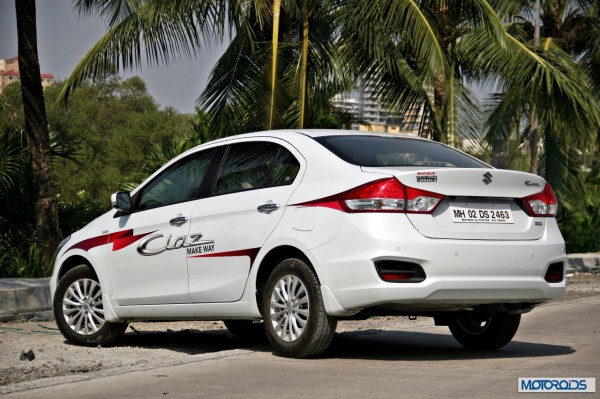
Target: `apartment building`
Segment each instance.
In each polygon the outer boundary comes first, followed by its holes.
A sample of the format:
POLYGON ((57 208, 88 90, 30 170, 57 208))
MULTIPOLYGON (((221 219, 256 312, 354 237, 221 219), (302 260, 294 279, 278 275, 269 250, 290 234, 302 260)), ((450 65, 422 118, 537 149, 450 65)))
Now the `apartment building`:
POLYGON ((394 133, 399 133, 413 135, 418 135, 418 128, 422 118, 422 110, 418 109, 401 115, 392 115, 375 94, 373 89, 368 86, 362 87, 357 83, 357 88, 352 91, 342 93, 335 96, 332 100, 333 105, 340 109, 353 114, 362 122, 352 127, 357 130, 367 131, 394 133))
MULTIPOLYGON (((18 61, 18 57, 13 57, 5 60, 0 59, 0 93, 2 93, 5 87, 10 84, 19 80, 20 80, 20 74, 18 61)), ((54 75, 47 73, 41 73, 40 77, 43 88, 49 87, 55 83, 55 79, 54 75)))

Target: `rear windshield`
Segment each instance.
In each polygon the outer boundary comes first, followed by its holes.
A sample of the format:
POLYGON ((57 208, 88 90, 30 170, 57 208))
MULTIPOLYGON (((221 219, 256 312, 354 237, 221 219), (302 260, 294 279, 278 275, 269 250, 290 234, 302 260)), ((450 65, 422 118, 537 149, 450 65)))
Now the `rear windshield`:
POLYGON ((376 167, 419 166, 434 167, 481 168, 489 168, 486 164, 460 152, 436 142, 397 137, 363 136, 352 136, 328 136, 316 137, 315 140, 346 162, 359 166, 376 167))

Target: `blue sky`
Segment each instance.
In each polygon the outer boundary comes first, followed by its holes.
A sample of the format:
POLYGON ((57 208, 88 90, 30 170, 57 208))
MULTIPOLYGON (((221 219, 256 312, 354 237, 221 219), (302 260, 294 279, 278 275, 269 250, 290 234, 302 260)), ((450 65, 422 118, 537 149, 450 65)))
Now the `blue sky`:
MULTIPOLYGON (((94 17, 80 17, 73 8, 71 0, 37 0, 38 49, 42 73, 53 73, 59 79, 66 79, 78 62, 93 45, 106 31, 105 25, 94 17)), ((138 75, 144 79, 152 96, 163 106, 173 106, 181 112, 189 113, 193 112, 195 101, 205 86, 211 69, 216 61, 225 49, 224 45, 215 47, 201 53, 197 59, 159 67, 149 68, 143 64, 142 69, 122 74, 124 76, 138 75)), ((14 0, 0 0, 0 59, 6 59, 17 55, 17 40, 15 6, 14 0)))

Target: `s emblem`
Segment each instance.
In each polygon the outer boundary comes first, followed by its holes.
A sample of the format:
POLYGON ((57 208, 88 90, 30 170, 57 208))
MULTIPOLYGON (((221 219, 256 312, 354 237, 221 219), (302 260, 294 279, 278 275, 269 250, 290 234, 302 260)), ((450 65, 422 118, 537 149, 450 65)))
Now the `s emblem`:
POLYGON ((488 172, 483 175, 482 183, 483 182, 487 185, 489 185, 492 181, 492 179, 493 175, 489 172, 488 172))

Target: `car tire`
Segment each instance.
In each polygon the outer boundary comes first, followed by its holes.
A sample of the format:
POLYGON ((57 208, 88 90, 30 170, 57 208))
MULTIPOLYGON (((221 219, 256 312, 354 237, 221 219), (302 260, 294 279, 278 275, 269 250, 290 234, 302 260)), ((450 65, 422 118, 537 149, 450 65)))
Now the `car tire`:
POLYGON ((223 320, 224 323, 229 332, 242 342, 250 344, 266 342, 267 338, 264 326, 264 323, 257 323, 252 320, 223 320))
POLYGON ((334 336, 337 323, 337 319, 326 313, 318 280, 314 273, 304 260, 296 258, 291 258, 283 261, 274 269, 267 282, 262 298, 262 307, 266 334, 270 342, 277 353, 287 357, 301 358, 317 356, 328 348, 334 336))
POLYGON ((521 316, 520 314, 510 314, 506 312, 495 312, 481 317, 457 317, 452 319, 448 324, 449 329, 454 337, 460 344, 469 349, 480 350, 496 350, 506 345, 511 341, 519 327, 521 316))
POLYGON ((54 295, 53 310, 57 326, 65 338, 72 343, 85 346, 109 346, 122 336, 127 327, 128 323, 114 323, 106 322, 104 318, 102 290, 97 277, 90 267, 84 264, 69 270, 59 281, 54 295))

